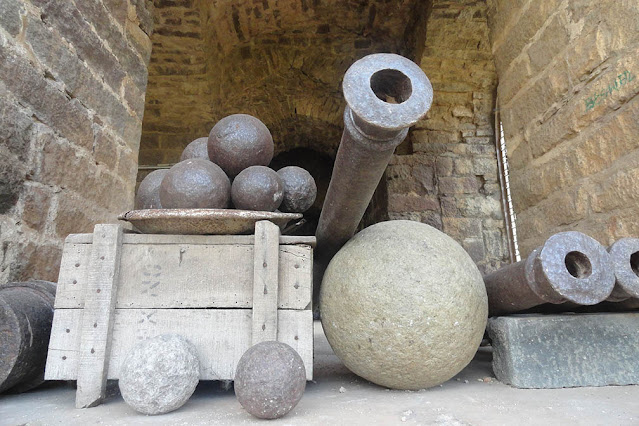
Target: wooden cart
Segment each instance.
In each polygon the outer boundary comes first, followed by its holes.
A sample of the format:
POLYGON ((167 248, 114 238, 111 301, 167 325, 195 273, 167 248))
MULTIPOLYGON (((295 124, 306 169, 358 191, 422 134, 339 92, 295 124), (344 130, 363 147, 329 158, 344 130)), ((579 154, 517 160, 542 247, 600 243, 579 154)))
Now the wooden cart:
POLYGON ((316 240, 312 237, 281 236, 277 226, 266 220, 256 223, 255 235, 235 236, 166 235, 125 233, 120 225, 96 225, 93 234, 73 234, 66 239, 63 253, 45 375, 46 380, 77 380, 76 406, 80 408, 98 405, 104 396, 106 379, 119 379, 122 359, 136 342, 166 333, 181 334, 196 346, 201 364, 201 380, 233 380, 238 360, 251 345, 268 340, 277 340, 288 344, 298 352, 304 361, 308 381, 313 377, 312 248, 316 240))

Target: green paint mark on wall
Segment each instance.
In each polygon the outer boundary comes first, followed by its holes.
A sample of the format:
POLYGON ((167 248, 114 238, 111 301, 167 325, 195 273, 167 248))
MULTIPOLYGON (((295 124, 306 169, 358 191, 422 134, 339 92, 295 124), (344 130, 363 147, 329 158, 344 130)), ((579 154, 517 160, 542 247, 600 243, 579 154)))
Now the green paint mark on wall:
POLYGON ((607 87, 595 93, 591 96, 585 99, 585 105, 586 111, 592 110, 596 106, 600 105, 603 101, 614 93, 614 91, 619 91, 622 87, 636 79, 636 76, 626 69, 623 73, 618 75, 612 83, 609 83, 607 87))

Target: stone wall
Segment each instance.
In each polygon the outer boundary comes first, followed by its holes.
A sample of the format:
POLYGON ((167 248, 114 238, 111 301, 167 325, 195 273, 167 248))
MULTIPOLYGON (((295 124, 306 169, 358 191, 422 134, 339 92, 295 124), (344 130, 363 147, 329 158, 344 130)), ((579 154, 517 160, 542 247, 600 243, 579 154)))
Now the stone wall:
POLYGON ((132 206, 147 77, 147 66, 151 50, 149 37, 152 27, 151 11, 144 0, 72 0, 60 1, 34 0, 1 0, 0 6, 0 141, 0 281, 38 279, 56 281, 63 241, 69 233, 90 232, 96 222, 115 222, 116 214, 132 206))
POLYGON ((197 0, 157 0, 156 4, 156 18, 141 150, 139 164, 150 165, 177 162, 184 147, 195 138, 206 136, 217 121, 227 115, 235 113, 248 113, 260 118, 272 132, 277 154, 297 148, 308 148, 333 157, 341 136, 343 104, 340 82, 347 68, 357 59, 374 52, 394 52, 412 56, 421 33, 420 19, 429 3, 416 0, 393 2, 375 0, 346 3, 340 0, 308 1, 243 0, 232 2, 212 2, 197 0))
POLYGON ((273 133, 277 154, 303 147, 334 157, 341 136, 344 103, 340 84, 345 71, 356 60, 373 52, 393 52, 407 56, 422 66, 434 85, 434 104, 427 118, 417 125, 405 143, 400 146, 364 220, 364 225, 387 219, 406 218, 432 224, 457 239, 484 271, 492 270, 508 259, 501 208, 493 130, 496 76, 488 35, 485 2, 476 0, 420 2, 361 1, 355 7, 342 2, 280 1, 209 3, 197 0, 156 1, 156 18, 140 158, 140 164, 150 165, 177 162, 182 149, 193 139, 206 135, 217 120, 228 114, 240 112, 253 114, 262 119, 273 133))
POLYGON ((607 244, 623 236, 639 236, 639 197, 636 187, 639 182, 639 19, 639 4, 635 1, 604 0, 595 2, 576 0, 488 0, 492 48, 499 77, 498 94, 510 165, 512 193, 522 254, 526 255, 553 233, 566 230, 580 230, 607 244))
POLYGON ((472 0, 454 1, 435 0, 426 27, 426 40, 420 64, 435 88, 433 105, 425 120, 419 122, 409 134, 410 141, 397 151, 405 155, 395 155, 386 173, 388 185, 388 214, 391 219, 409 219, 425 222, 442 230, 462 244, 483 272, 492 271, 509 260, 502 210, 494 136, 494 119, 493 110, 495 102, 496 74, 488 36, 485 2, 472 0))

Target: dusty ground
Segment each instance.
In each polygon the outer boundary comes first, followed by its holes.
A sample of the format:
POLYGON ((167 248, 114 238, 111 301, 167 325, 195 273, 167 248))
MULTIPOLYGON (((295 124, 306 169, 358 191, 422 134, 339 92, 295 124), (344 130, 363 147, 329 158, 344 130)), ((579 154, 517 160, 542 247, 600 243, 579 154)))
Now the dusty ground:
MULTIPOLYGON (((495 381, 490 365, 491 353, 482 348, 470 365, 457 376, 441 386, 419 392, 391 391, 371 384, 350 373, 332 353, 318 323, 316 325, 315 381, 308 383, 305 395, 297 407, 284 418, 268 423, 287 425, 368 425, 372 424, 477 425, 620 425, 639 425, 639 386, 545 390, 527 390, 515 389, 495 381)), ((261 422, 245 412, 236 400, 233 391, 223 391, 217 383, 202 382, 189 402, 179 410, 162 416, 149 417, 137 414, 123 402, 116 387, 112 387, 105 403, 95 408, 80 410, 74 409, 74 388, 64 384, 57 384, 25 394, 0 396, 0 425, 72 425, 105 424, 121 425, 154 424, 188 425, 205 424, 234 425, 261 422)))

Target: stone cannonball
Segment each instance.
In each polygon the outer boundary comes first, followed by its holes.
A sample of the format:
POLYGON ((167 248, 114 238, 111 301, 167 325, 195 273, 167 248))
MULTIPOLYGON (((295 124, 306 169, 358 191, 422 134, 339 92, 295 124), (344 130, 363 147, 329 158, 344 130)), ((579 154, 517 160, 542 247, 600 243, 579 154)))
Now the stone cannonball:
POLYGON ((264 419, 274 419, 284 416, 294 408, 303 396, 306 384, 306 373, 303 361, 297 352, 287 344, 274 341, 258 343, 245 352, 238 363, 236 371, 234 386, 237 399, 245 410, 254 416, 264 419))
POLYGON ((162 209, 159 192, 161 183, 168 171, 167 169, 159 169, 161 170, 156 170, 150 173, 143 179, 138 188, 138 191, 135 198, 135 209, 162 209))
POLYGON ((208 160, 200 158, 196 158, 183 161, 173 166, 165 176, 160 187, 160 201, 163 208, 202 208, 219 209, 228 207, 230 199, 230 180, 220 167, 208 160))
POLYGON ((149 415, 162 414, 178 409, 188 400, 193 393, 198 383, 200 375, 200 365, 195 347, 182 336, 167 334, 139 342, 124 358, 120 375, 119 386, 122 395, 126 403, 138 412, 149 415))
POLYGON ((274 151, 274 146, 271 134, 267 127, 258 118, 245 114, 235 114, 226 117, 219 121, 211 130, 208 140, 208 150, 209 158, 217 164, 232 178, 248 167, 255 165, 267 166, 271 162, 274 151))
POLYGON ((369 227, 354 236, 332 259, 323 278, 320 294, 320 307, 323 327, 329 343, 336 354, 352 372, 374 383, 388 388, 414 390, 431 387, 443 383, 458 373, 471 361, 482 339, 487 320, 487 296, 481 273, 465 250, 450 237, 430 226, 418 222, 399 220, 379 223, 369 227))
POLYGON ((309 172, 301 167, 293 166, 289 166, 281 169, 277 172, 283 184, 284 196, 280 209, 282 212, 302 213, 309 209, 313 204, 317 195, 317 187, 313 178, 309 172))
POLYGON ((284 196, 282 184, 281 180, 278 174, 270 168, 263 166, 251 166, 239 173, 234 180, 231 189, 231 193, 233 205, 238 209, 244 210, 267 211, 273 211, 277 209, 282 202, 284 196))
POLYGON ((209 160, 208 149, 208 137, 201 137, 190 142, 185 148, 182 153, 180 158, 180 162, 188 159, 195 158, 201 158, 209 160))

